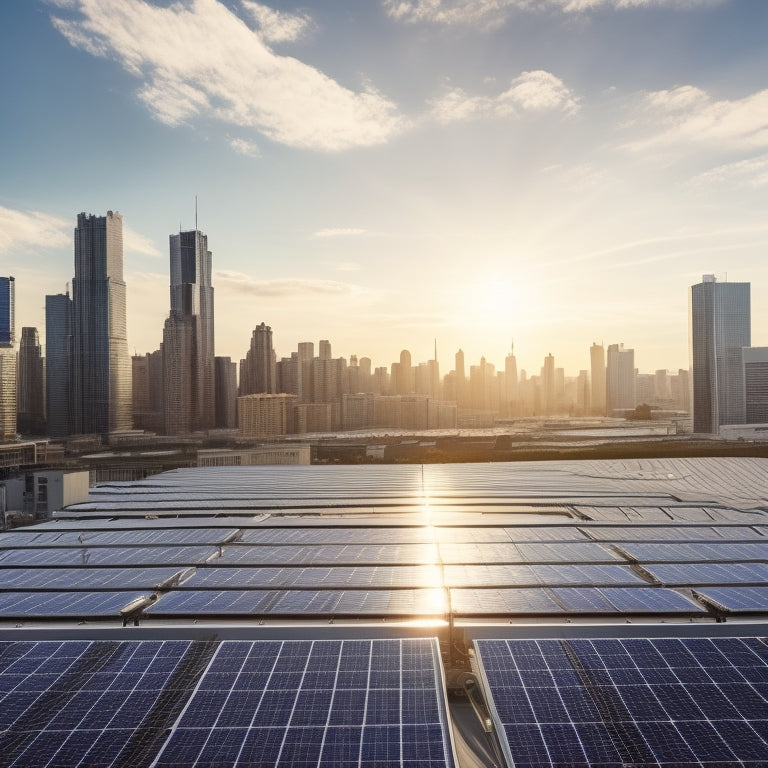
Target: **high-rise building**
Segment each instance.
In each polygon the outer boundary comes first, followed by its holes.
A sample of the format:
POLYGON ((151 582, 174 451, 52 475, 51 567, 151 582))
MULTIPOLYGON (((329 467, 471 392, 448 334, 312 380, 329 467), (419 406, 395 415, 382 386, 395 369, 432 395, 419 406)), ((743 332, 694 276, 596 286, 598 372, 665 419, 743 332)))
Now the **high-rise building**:
POLYGON ((691 286, 689 294, 689 336, 692 378, 693 408, 693 431, 703 433, 717 433, 721 424, 744 424, 746 419, 744 372, 741 348, 751 346, 750 283, 719 283, 713 275, 704 275, 701 283, 691 286))
POLYGON ((633 410, 636 406, 636 387, 634 357, 634 349, 625 349, 623 344, 613 344, 608 347, 607 353, 606 376, 606 408, 609 415, 618 410, 633 410))
POLYGON ((15 438, 17 427, 17 361, 15 346, 15 282, 13 277, 0 277, 0 440, 11 440, 15 438))
POLYGON ((71 378, 72 334, 73 303, 68 294, 47 295, 45 301, 46 323, 45 366, 46 384, 46 409, 48 433, 51 438, 63 438, 72 433, 70 387, 71 378))
POLYGON ((241 396, 252 394, 273 394, 277 393, 276 370, 276 356, 273 348, 271 327, 262 322, 253 331, 249 350, 241 366, 239 392, 241 396))
POLYGON ((313 401, 312 384, 312 369, 314 354, 314 342, 300 342, 297 349, 298 359, 299 401, 304 403, 313 401))
POLYGON ((127 347, 126 288, 123 278, 123 256, 122 215, 109 211, 103 217, 79 213, 74 234, 75 272, 73 283, 73 303, 71 387, 72 434, 107 434, 111 432, 131 429, 132 422, 131 362, 127 347))
POLYGON ((746 424, 768 424, 768 347, 750 347, 743 349, 744 376, 745 386, 745 406, 746 424))
POLYGON ((0 277, 0 347, 5 348, 13 347, 15 343, 15 278, 11 276, 9 277, 0 277))
POLYGON ((505 358, 505 363, 504 392, 502 412, 507 416, 513 416, 518 414, 518 376, 517 365, 513 345, 509 353, 505 358))
POLYGON ((552 414, 556 411, 555 402, 555 373, 554 356, 550 353, 544 358, 544 364, 541 370, 542 391, 543 401, 542 406, 545 414, 552 414))
POLYGON ((606 374, 605 351, 603 345, 593 344, 590 349, 591 413, 595 415, 605 415, 606 411, 606 374))
POLYGON ((217 428, 232 429, 237 427, 237 364, 228 357, 216 356, 215 363, 216 382, 215 386, 216 398, 216 424, 217 428))
POLYGON ((170 314, 165 324, 163 340, 165 403, 165 431, 170 435, 213 428, 215 424, 214 309, 214 290, 211 284, 212 255, 208 248, 207 236, 197 229, 170 235, 170 314))
POLYGON ((31 327, 23 327, 21 337, 18 359, 18 389, 17 402, 18 406, 17 429, 23 434, 42 435, 45 431, 45 393, 44 362, 41 352, 37 328, 31 327))

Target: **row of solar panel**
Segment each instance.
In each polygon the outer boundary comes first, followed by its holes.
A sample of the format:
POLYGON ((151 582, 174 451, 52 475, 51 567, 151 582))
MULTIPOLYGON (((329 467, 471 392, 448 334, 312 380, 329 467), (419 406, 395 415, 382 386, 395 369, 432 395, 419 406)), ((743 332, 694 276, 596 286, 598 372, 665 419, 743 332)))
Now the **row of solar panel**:
POLYGON ((454 761, 441 678, 439 650, 435 639, 389 639, 385 640, 212 642, 162 641, 0 643, 0 749, 5 767, 97 765, 220 766, 280 765, 359 766, 378 764, 452 766, 454 761))
POLYGON ((25 620, 52 618, 107 618, 139 612, 157 618, 178 616, 189 617, 234 615, 242 616, 343 617, 370 616, 392 616, 414 618, 434 617, 438 618, 523 615, 666 614, 686 616, 705 613, 705 606, 729 613, 768 613, 768 587, 713 587, 694 590, 698 603, 670 589, 647 587, 627 587, 456 589, 423 588, 419 589, 330 590, 316 589, 279 590, 175 590, 156 599, 148 592, 113 591, 91 592, 0 592, 0 619, 25 620))
POLYGON ((626 765, 762 765, 768 754, 768 646, 763 638, 666 639, 524 640, 479 640, 475 643, 484 679, 491 696, 491 711, 509 765, 563 766, 626 765))
MULTIPOLYGON (((154 589, 171 585, 181 589, 313 588, 373 588, 466 587, 601 586, 637 586, 646 583, 629 565, 444 565, 321 566, 307 567, 205 567, 196 569, 174 566, 165 567, 119 568, 82 567, 80 562, 76 567, 26 569, 19 567, 0 568, 0 590, 32 590, 36 589, 87 590, 154 589)), ((749 585, 756 586, 768 583, 768 563, 699 564, 699 563, 645 565, 643 569, 651 580, 665 586, 749 585)))

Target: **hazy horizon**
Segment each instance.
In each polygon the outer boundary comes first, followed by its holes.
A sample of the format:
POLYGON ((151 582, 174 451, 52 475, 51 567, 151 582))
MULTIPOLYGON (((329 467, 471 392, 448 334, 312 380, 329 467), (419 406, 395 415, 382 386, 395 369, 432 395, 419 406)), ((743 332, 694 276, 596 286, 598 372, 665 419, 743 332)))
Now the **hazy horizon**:
MULTIPOLYGON (((768 5, 762 0, 549 0, 488 0, 262 3, 238 0, 226 6, 216 0, 32 0, 0 8, 0 61, 7 75, 0 87, 7 118, 0 129, 0 274, 16 277, 16 328, 36 326, 44 337, 44 295, 62 292, 74 274, 72 235, 77 213, 123 213, 129 349, 141 354, 158 348, 169 309, 168 235, 195 226, 194 195, 199 197, 198 222, 212 250, 217 356, 244 357, 253 328, 262 321, 272 326, 277 356, 289 356, 299 341, 331 340, 334 356, 369 356, 376 366, 389 366, 406 347, 416 363, 432 358, 436 337, 442 375, 452 369, 455 350, 463 348, 467 367, 483 357, 500 368, 513 338, 519 368, 536 375, 549 352, 570 377, 589 366, 589 345, 625 343, 641 372, 688 367, 687 289, 706 273, 752 285, 752 306, 760 308, 768 295, 766 192, 768 184, 768 5)), ((752 315, 752 344, 768 344, 768 317, 757 309, 752 315)))

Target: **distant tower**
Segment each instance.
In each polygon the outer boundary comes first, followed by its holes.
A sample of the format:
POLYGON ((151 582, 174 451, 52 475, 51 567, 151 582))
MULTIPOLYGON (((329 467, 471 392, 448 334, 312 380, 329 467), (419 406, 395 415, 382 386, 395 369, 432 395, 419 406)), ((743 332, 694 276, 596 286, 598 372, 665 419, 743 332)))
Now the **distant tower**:
POLYGON ((0 441, 15 439, 17 428, 17 360, 15 347, 15 281, 13 277, 0 277, 0 441))
POLYGON ((625 349, 623 344, 613 344, 608 347, 607 354, 606 377, 606 408, 609 415, 616 410, 630 410, 636 408, 636 387, 634 357, 634 349, 625 349))
POLYGON ((210 429, 215 425, 214 309, 214 290, 211 284, 212 254, 208 249, 207 236, 197 229, 170 235, 170 315, 166 322, 163 335, 163 347, 165 399, 165 431, 170 434, 210 429))
POLYGON ((240 397, 251 394, 275 394, 277 390, 276 381, 276 358, 273 347, 271 327, 262 322, 253 330, 250 348, 241 369, 241 376, 239 390, 240 397))
POLYGON ((590 410, 593 415, 605 415, 606 411, 606 374, 605 351, 603 345, 593 343, 590 349, 590 357, 591 405, 590 410))
POLYGON ((18 359, 18 403, 17 430, 23 434, 42 435, 45 430, 45 393, 44 366, 37 328, 31 327, 23 327, 21 337, 18 359))
POLYGON ((693 431, 700 433, 717 433, 721 424, 744 424, 746 418, 745 387, 742 348, 751 346, 750 283, 719 283, 713 275, 704 275, 701 283, 691 286, 689 294, 689 338, 692 378, 693 404, 693 431))
POLYGON ((543 410, 545 414, 551 414, 555 412, 555 372, 554 357, 550 352, 545 358, 541 373, 542 382, 543 410))
POLYGON ((70 397, 73 305, 68 294, 46 295, 45 302, 46 324, 45 364, 46 386, 46 408, 48 431, 49 436, 53 438, 62 438, 71 434, 71 401, 70 397))
POLYGON ((513 416, 517 415, 517 405, 519 397, 518 392, 518 375, 516 359, 514 352, 514 347, 512 343, 509 354, 505 357, 505 375, 504 379, 505 393, 504 392, 505 401, 503 410, 507 416, 513 416))
POLYGON ((105 436, 111 432, 130 429, 132 425, 132 402, 131 363, 127 343, 126 306, 126 286, 123 280, 123 251, 122 216, 109 210, 103 217, 79 213, 74 234, 75 272, 73 283, 73 326, 71 394, 72 406, 72 433, 77 434, 97 433, 105 436))

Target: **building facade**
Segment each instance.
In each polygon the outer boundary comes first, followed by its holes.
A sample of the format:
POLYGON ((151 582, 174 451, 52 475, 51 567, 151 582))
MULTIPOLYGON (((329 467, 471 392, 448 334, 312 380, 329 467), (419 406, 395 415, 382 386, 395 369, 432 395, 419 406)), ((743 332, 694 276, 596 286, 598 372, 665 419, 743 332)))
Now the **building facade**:
POLYGON ((18 359, 18 405, 17 430, 23 434, 43 435, 45 431, 45 388, 44 365, 37 328, 31 327, 23 327, 21 337, 18 359))
POLYGON ((127 343, 126 286, 123 277, 123 250, 122 217, 119 213, 108 211, 105 217, 79 213, 74 234, 75 274, 73 282, 73 309, 71 375, 71 433, 76 434, 101 434, 132 429, 131 363, 127 343))
POLYGON ((751 346, 750 283, 722 283, 717 281, 714 275, 705 275, 700 283, 691 287, 689 294, 689 345, 691 361, 693 403, 693 431, 703 433, 717 433, 721 424, 745 424, 746 412, 742 348, 751 346))
POLYGON ((72 320, 73 310, 72 301, 68 294, 47 295, 45 301, 46 323, 45 369, 46 381, 46 410, 48 433, 51 438, 63 438, 71 433, 71 406, 70 395, 72 340, 72 320))

